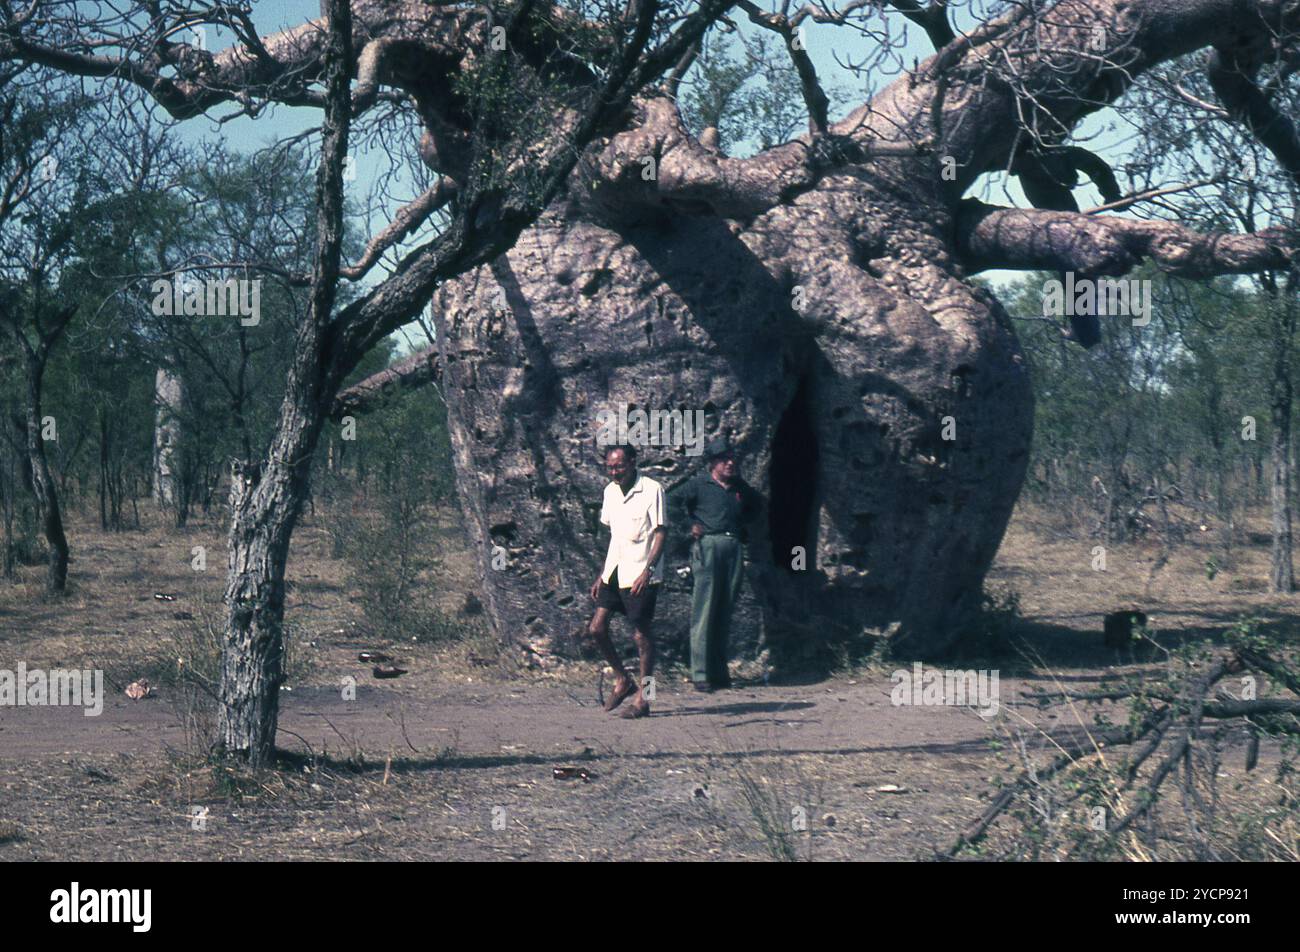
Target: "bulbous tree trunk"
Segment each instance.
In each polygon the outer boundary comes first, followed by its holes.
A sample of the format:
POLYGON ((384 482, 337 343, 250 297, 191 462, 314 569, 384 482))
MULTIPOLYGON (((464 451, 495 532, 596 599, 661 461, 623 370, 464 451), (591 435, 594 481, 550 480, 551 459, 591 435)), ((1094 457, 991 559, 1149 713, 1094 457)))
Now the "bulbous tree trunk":
MULTIPOLYGON (((769 498, 768 514, 751 535, 747 610, 737 637, 767 643, 777 664, 798 662, 823 639, 886 631, 920 651, 947 647, 979 599, 982 579, 997 549, 1024 475, 1031 432, 1032 396, 1009 320, 994 298, 965 284, 953 253, 953 223, 926 165, 895 160, 887 169, 828 175, 798 198, 742 223, 706 217, 663 215, 651 221, 613 225, 573 202, 558 204, 496 264, 441 288, 435 307, 458 480, 483 573, 489 613, 502 634, 522 638, 538 653, 572 654, 591 605, 585 593, 600 566, 608 534, 596 520, 604 478, 596 445, 596 413, 621 406, 704 411, 709 436, 727 436, 739 452, 744 475, 769 498), (793 547, 805 547, 807 568, 793 571, 793 547), (507 550, 506 568, 493 569, 493 546, 507 550)), ((641 469, 673 490, 705 464, 683 452, 652 447, 642 450, 641 469)), ((680 589, 661 601, 659 631, 680 636, 689 624, 689 596, 680 589)), ((670 559, 683 557, 686 525, 670 527, 670 559)))

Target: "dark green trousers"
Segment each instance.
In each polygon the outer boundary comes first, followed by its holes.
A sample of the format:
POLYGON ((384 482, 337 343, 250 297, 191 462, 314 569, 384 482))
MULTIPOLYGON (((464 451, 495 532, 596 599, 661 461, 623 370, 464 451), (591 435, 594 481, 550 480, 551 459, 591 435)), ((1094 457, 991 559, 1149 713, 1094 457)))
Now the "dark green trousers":
POLYGON ((693 579, 691 639, 691 665, 693 681, 719 684, 728 681, 727 650, 733 610, 743 582, 743 549, 739 540, 730 536, 708 535, 694 542, 691 552, 691 564, 693 579))

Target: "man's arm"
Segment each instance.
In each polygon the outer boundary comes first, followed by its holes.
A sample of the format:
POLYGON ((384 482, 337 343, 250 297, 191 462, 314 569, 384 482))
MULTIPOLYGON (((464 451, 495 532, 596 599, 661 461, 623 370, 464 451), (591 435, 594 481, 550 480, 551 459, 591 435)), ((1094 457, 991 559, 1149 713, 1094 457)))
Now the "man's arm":
POLYGON ((696 486, 694 478, 688 480, 682 488, 678 498, 681 509, 688 519, 693 517, 696 504, 696 486))
POLYGON ((649 583, 652 576, 652 571, 661 555, 667 533, 665 527, 661 526, 654 530, 651 542, 651 547, 646 567, 631 586, 631 594, 635 596, 642 594, 649 583))
POLYGON ((687 520, 691 525, 690 533, 693 539, 699 539, 703 534, 703 528, 695 518, 695 510, 698 499, 696 479, 691 478, 682 490, 683 510, 687 520))
POLYGON ((648 515, 652 529, 651 546, 645 569, 632 584, 631 591, 634 596, 639 596, 645 589, 653 574, 653 570, 661 556, 666 536, 667 506, 665 494, 661 486, 656 489, 655 497, 648 511, 648 515))
POLYGON ((684 521, 690 525, 690 537, 699 539, 705 532, 705 527, 695 521, 695 505, 698 501, 699 497, 695 489, 695 479, 686 480, 686 485, 682 486, 678 504, 682 515, 686 516, 684 521))

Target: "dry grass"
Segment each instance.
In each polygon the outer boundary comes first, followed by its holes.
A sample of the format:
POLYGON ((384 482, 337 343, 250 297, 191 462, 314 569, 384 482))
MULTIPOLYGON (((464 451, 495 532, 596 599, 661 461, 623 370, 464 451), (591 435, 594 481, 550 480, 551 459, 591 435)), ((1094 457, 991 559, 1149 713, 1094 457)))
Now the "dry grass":
MULTIPOLYGON (((819 743, 793 744, 778 718, 738 713, 701 732, 689 717, 680 741, 654 753, 611 745, 579 753, 527 748, 462 749, 454 729, 431 749, 373 748, 343 723, 327 749, 289 758, 276 770, 250 772, 208 762, 202 755, 211 712, 198 685, 212 679, 224 573, 224 528, 213 520, 177 530, 157 520, 138 532, 110 535, 74 519, 72 589, 64 600, 47 600, 39 590, 39 568, 24 569, 18 585, 0 584, 0 659, 23 658, 30 666, 101 667, 118 686, 142 675, 194 689, 179 702, 187 739, 176 751, 52 753, 15 764, 0 779, 0 858, 303 859, 545 858, 550 859, 913 859, 940 851, 987 805, 999 782, 1025 764, 990 726, 983 742, 946 742, 939 719, 919 737, 894 736, 867 721, 851 743, 836 734, 836 704, 823 702, 809 724, 819 743), (562 756, 586 758, 592 783, 553 781, 549 769, 562 756), (189 568, 194 545, 207 546, 207 572, 189 568), (772 721, 757 743, 745 723, 772 721), (176 594, 176 602, 157 602, 155 592, 176 594), (207 809, 202 830, 193 811, 207 809)), ((1154 544, 1117 545, 1107 553, 1107 572, 1092 571, 1092 541, 1052 536, 1047 514, 1020 508, 990 576, 990 589, 1018 599, 1020 616, 1001 619, 1014 652, 996 661, 1029 687, 1087 689, 1123 673, 1150 670, 1151 658, 1116 666, 1100 645, 1100 615, 1122 607, 1142 607, 1165 647, 1213 642, 1240 615, 1259 615, 1276 631, 1296 623, 1295 598, 1241 590, 1243 581, 1267 577, 1267 545, 1240 546, 1230 567, 1209 580, 1203 564, 1217 546, 1202 536, 1167 554, 1154 544)), ((290 686, 297 691, 333 684, 361 647, 397 654, 411 675, 384 685, 395 699, 438 703, 471 690, 486 725, 517 726, 521 709, 499 705, 522 690, 579 701, 591 692, 596 666, 582 663, 543 673, 524 669, 462 607, 476 569, 458 541, 454 514, 443 514, 438 574, 425 580, 463 637, 441 645, 375 639, 320 522, 309 515, 296 536, 289 570, 290 686)), ((1274 774, 1277 747, 1267 745, 1260 769, 1246 776, 1235 752, 1224 759, 1219 815, 1225 819, 1225 855, 1296 856, 1295 815, 1269 811, 1282 793, 1274 774)), ((809 690, 823 697, 888 687, 888 667, 861 665, 809 690)), ((1051 753, 1043 732, 1074 723, 1068 706, 1058 704, 1022 726, 1031 760, 1051 753)), ((984 850, 1003 851, 1019 828, 1010 823, 995 827, 984 850)), ((674 673, 665 672, 670 697, 677 691, 674 673)))

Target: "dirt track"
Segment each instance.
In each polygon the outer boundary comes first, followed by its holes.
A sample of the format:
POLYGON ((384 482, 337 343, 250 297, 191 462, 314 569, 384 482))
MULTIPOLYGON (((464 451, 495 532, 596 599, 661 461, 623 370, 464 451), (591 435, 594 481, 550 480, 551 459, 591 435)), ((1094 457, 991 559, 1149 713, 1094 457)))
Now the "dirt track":
POLYGON ((935 846, 983 809, 979 795, 995 770, 990 727, 969 709, 891 707, 887 681, 870 685, 839 679, 808 687, 757 687, 707 695, 661 687, 651 718, 626 723, 565 685, 471 684, 424 699, 362 683, 355 703, 344 702, 336 689, 315 688, 286 692, 280 746, 347 758, 360 749, 371 768, 365 779, 300 789, 320 810, 298 804, 289 826, 279 805, 236 809, 206 796, 160 798, 129 783, 133 772, 153 773, 160 745, 183 743, 182 724, 162 698, 136 702, 114 695, 99 718, 68 709, 7 709, 0 716, 0 741, 7 761, 27 777, 5 777, 11 816, 26 832, 56 821, 60 803, 82 805, 55 850, 31 836, 0 850, 0 856, 46 858, 70 855, 102 859, 147 846, 160 856, 332 858, 340 840, 365 834, 369 817, 379 818, 365 843, 379 855, 404 858, 579 857, 763 856, 771 851, 755 813, 756 805, 781 824, 801 809, 813 830, 792 844, 798 856, 906 859, 935 846), (188 828, 189 803, 211 803, 211 827, 201 836, 188 828), (590 772, 591 783, 555 781, 552 767, 577 764, 590 772), (397 763, 392 780, 382 784, 379 773, 389 752, 397 763), (766 800, 744 792, 751 779, 766 800), (492 828, 497 817, 509 819, 505 829, 492 828))
MULTIPOLYGON (((650 718, 632 723, 601 711, 592 685, 585 698, 568 685, 488 683, 445 689, 428 697, 399 692, 383 685, 359 683, 356 701, 344 701, 340 690, 314 686, 282 692, 280 748, 289 749, 348 753, 355 744, 371 758, 453 748, 458 757, 565 757, 588 749, 620 757, 694 756, 723 748, 750 752, 842 754, 847 753, 934 752, 981 748, 990 736, 988 725, 972 710, 900 707, 890 705, 888 680, 866 685, 841 679, 805 687, 757 686, 701 695, 684 686, 661 686, 650 718)), ((26 760, 67 753, 144 753, 185 742, 181 720, 163 696, 133 702, 111 688, 101 716, 87 718, 80 709, 41 707, 0 708, 0 740, 7 757, 26 760)), ((1015 684, 1003 684, 1003 693, 1015 690, 1015 684)))

